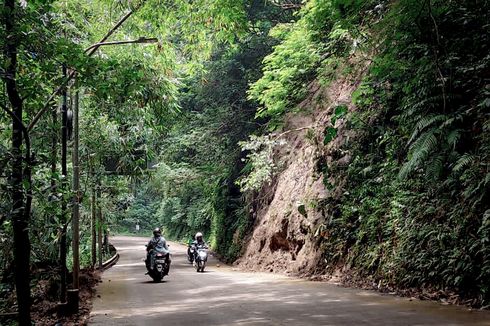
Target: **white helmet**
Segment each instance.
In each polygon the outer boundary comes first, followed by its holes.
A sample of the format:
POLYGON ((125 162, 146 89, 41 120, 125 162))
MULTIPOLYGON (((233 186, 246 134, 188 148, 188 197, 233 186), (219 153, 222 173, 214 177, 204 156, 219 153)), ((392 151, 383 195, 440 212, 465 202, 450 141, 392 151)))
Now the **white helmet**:
POLYGON ((195 236, 195 240, 198 240, 198 238, 201 238, 202 241, 203 235, 201 232, 197 232, 195 236))

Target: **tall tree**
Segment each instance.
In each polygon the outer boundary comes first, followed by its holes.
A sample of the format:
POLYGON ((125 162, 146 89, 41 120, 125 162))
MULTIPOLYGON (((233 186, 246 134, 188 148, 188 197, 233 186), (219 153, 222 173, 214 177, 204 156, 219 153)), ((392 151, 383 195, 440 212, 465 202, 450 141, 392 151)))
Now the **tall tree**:
POLYGON ((20 325, 31 325, 30 310, 30 289, 29 278, 30 244, 28 232, 28 222, 30 214, 30 197, 24 194, 24 179, 28 181, 27 187, 30 187, 30 161, 25 166, 22 154, 22 144, 26 142, 26 160, 30 160, 29 136, 22 121, 23 113, 23 101, 18 90, 16 78, 17 74, 17 54, 19 46, 19 38, 16 14, 17 10, 15 0, 4 0, 3 17, 5 29, 5 37, 4 53, 6 61, 4 78, 8 97, 12 111, 7 107, 3 107, 10 115, 12 119, 12 171, 10 176, 12 193, 12 206, 11 215, 14 237, 14 258, 16 291, 18 300, 19 320, 20 325), (24 166, 27 171, 22 171, 24 166))

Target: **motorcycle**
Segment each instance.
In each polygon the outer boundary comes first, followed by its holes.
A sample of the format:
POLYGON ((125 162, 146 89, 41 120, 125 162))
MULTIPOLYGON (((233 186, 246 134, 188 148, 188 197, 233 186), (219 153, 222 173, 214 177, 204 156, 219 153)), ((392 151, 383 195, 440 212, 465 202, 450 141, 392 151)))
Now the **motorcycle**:
POLYGON ((149 257, 146 259, 150 259, 150 262, 146 264, 148 272, 146 273, 156 282, 160 282, 164 276, 168 275, 169 267, 168 261, 168 257, 169 253, 165 253, 157 251, 154 249, 149 250, 149 257))
POLYGON ((208 257, 208 253, 207 248, 203 247, 198 247, 197 250, 195 257, 195 263, 196 271, 199 272, 204 272, 204 271, 208 257))
POLYGON ((191 265, 194 261, 195 255, 195 248, 192 244, 188 246, 187 254, 187 258, 190 264, 191 262, 191 265))

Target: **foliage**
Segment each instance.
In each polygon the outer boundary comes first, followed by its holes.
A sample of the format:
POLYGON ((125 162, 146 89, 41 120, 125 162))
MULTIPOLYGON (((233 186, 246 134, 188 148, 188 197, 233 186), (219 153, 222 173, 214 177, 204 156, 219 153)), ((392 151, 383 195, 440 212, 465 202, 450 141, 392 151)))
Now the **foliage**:
MULTIPOLYGON (((316 78, 325 88, 334 79, 345 73, 340 67, 357 64, 361 70, 366 63, 361 59, 367 55, 372 62, 366 75, 351 98, 356 110, 347 116, 348 128, 356 132, 355 140, 347 141, 340 150, 352 158, 349 166, 320 158, 320 168, 332 197, 322 201, 325 217, 317 233, 327 266, 332 270, 339 264, 344 264, 362 278, 368 277, 389 287, 416 287, 456 291, 463 297, 472 298, 474 304, 488 304, 490 290, 485 280, 489 278, 488 225, 489 179, 488 90, 485 79, 488 68, 488 11, 488 0, 469 3, 407 0, 390 3, 386 1, 306 1, 295 21, 276 26, 270 33, 280 42, 263 62, 263 76, 250 86, 249 97, 261 104, 256 116, 270 118, 269 127, 275 129, 282 124, 284 117, 308 94, 308 82, 316 78)), ((247 164, 239 183, 243 190, 259 190, 272 175, 275 167, 272 146, 273 134, 258 135, 245 144, 249 150, 247 164)), ((345 106, 339 106, 323 129, 323 146, 330 146, 339 132, 335 122, 348 113, 345 106)))
MULTIPOLYGON (((91 228, 98 224, 107 232, 110 225, 130 225, 139 215, 155 214, 158 204, 150 199, 151 189, 135 190, 138 179, 148 180, 148 168, 155 161, 164 137, 180 113, 176 98, 180 86, 179 77, 200 74, 198 68, 220 46, 234 42, 241 38, 248 27, 244 9, 245 2, 224 0, 195 3, 177 0, 163 3, 159 0, 125 1, 24 1, 11 13, 2 8, 1 45, 4 50, 7 39, 19 43, 16 53, 18 60, 15 75, 6 76, 4 69, 10 61, 6 56, 7 51, 1 51, 2 80, 15 78, 24 107, 21 119, 27 125, 32 122, 35 115, 48 108, 30 132, 34 164, 25 167, 27 172, 32 167, 33 205, 26 230, 31 234, 32 260, 24 259, 26 266, 59 266, 60 240, 71 233, 70 224, 61 210, 61 202, 70 202, 74 195, 69 190, 72 168, 68 167, 69 176, 61 176, 59 163, 60 119, 56 111, 58 96, 53 101, 46 103, 46 98, 62 84, 61 66, 66 65, 69 75, 76 70, 76 82, 68 82, 69 95, 68 106, 72 106, 74 92, 81 92, 81 182, 82 194, 81 257, 82 264, 92 264, 89 259, 91 228), (160 42, 155 45, 126 45, 123 52, 120 47, 102 47, 91 58, 84 49, 97 42, 129 11, 131 17, 117 28, 108 40, 136 40, 142 37, 156 37, 160 42), (101 209, 102 219, 95 223, 91 220, 92 207, 101 209), (13 23, 14 29, 8 30, 8 23, 13 23), (132 191, 135 199, 128 200, 132 191)), ((8 182, 15 152, 10 150, 11 129, 9 123, 12 117, 3 113, 0 117, 0 234, 1 246, 0 271, 3 282, 12 283, 12 225, 8 218, 14 216, 11 205, 13 191, 8 182)), ((0 101, 8 111, 9 104, 4 82, 0 86, 0 101)), ((24 189, 31 189, 31 184, 27 178, 19 181, 24 189)))
MULTIPOLYGON (((322 242, 325 258, 330 267, 340 263, 345 264, 362 277, 369 277, 388 286, 427 288, 456 291, 460 296, 471 298, 473 304, 488 304, 490 290, 487 283, 490 267, 489 254, 487 249, 489 181, 487 167, 490 153, 488 145, 488 90, 483 81, 488 64, 488 35, 486 26, 488 2, 466 3, 435 1, 406 1, 398 2, 383 12, 384 18, 375 22, 373 43, 381 44, 374 56, 369 72, 352 97, 359 109, 349 118, 350 128, 357 131, 356 142, 345 143, 343 150, 352 154, 352 160, 348 167, 331 163, 328 167, 329 175, 346 175, 347 179, 341 197, 326 200, 327 222, 322 227, 328 231, 322 242)), ((357 21, 357 9, 345 17, 345 27, 357 21)))
POLYGON ((276 147, 285 145, 285 140, 269 135, 259 137, 251 135, 248 141, 239 143, 243 151, 249 151, 243 161, 247 161, 247 164, 242 172, 247 174, 239 180, 237 182, 242 192, 257 190, 261 188, 272 181, 273 176, 279 168, 274 160, 274 151, 276 147))
POLYGON ((337 128, 335 128, 335 124, 338 119, 343 117, 347 112, 348 109, 346 105, 338 105, 334 110, 333 115, 330 121, 331 125, 326 127, 324 130, 324 138, 323 142, 325 146, 326 145, 334 139, 337 135, 337 128))
POLYGON ((305 96, 307 75, 315 66, 319 58, 304 26, 295 24, 292 26, 284 25, 276 26, 271 33, 271 37, 286 39, 275 47, 275 51, 269 55, 264 60, 264 73, 263 77, 253 84, 250 90, 250 99, 256 99, 263 107, 257 111, 257 117, 270 116, 268 117, 281 116, 290 107, 291 103, 295 103, 305 96))
POLYGON ((260 0, 246 2, 246 13, 250 30, 234 47, 217 47, 209 61, 204 63, 205 70, 196 72, 183 79, 179 92, 181 109, 179 117, 174 122, 162 144, 157 170, 151 181, 150 188, 157 194, 158 208, 155 214, 147 220, 163 225, 168 237, 186 240, 198 231, 204 232, 206 238, 217 252, 226 260, 235 260, 240 253, 242 244, 240 240, 249 229, 250 223, 246 205, 236 184, 243 166, 241 149, 239 143, 260 126, 260 121, 254 121, 256 106, 248 100, 246 92, 249 83, 259 78, 261 61, 269 51, 275 41, 266 35, 271 26, 271 19, 286 20, 292 18, 280 9, 260 0))
MULTIPOLYGON (((182 239, 202 230, 218 253, 228 260, 237 259, 253 221, 253 195, 271 180, 279 165, 273 157, 282 141, 279 133, 268 133, 281 128, 287 114, 296 114, 295 108, 309 93, 312 80, 325 87, 357 65, 366 68, 365 56, 370 62, 366 75, 351 98, 356 109, 349 114, 345 105, 338 106, 323 128, 323 146, 329 147, 341 131, 336 121, 346 117, 356 140, 345 143, 341 149, 352 158, 349 166, 322 159, 320 170, 336 181, 336 196, 323 201, 325 218, 317 235, 327 265, 332 269, 340 263, 391 286, 448 289, 487 305, 490 293, 489 208, 489 124, 490 90, 488 84, 489 58, 489 1, 402 0, 398 1, 373 0, 243 1, 222 0, 54 1, 23 1, 14 14, 15 30, 7 31, 6 12, 2 11, 1 46, 12 39, 18 42, 16 80, 23 103, 22 122, 28 125, 45 104, 47 97, 62 83, 61 64, 78 74, 75 82, 68 83, 71 98, 76 91, 81 92, 81 138, 82 204, 81 252, 83 264, 90 264, 92 208, 101 208, 103 229, 131 230, 138 221, 144 232, 160 224, 171 238, 182 239), (135 12, 108 40, 135 40, 141 37, 157 37, 158 44, 100 48, 91 58, 84 49, 96 42, 129 10, 135 12)), ((60 174, 58 97, 29 133, 33 155, 32 185, 26 177, 21 186, 34 192, 29 224, 32 251, 30 264, 55 266, 58 262, 60 238, 71 230, 61 211, 61 202, 74 198, 60 174)), ((16 150, 12 145, 12 117, 5 111, 11 106, 4 82, 0 86, 0 186, 0 289, 9 289, 13 281, 12 178, 16 150)), ((10 60, 2 50, 0 74, 5 82, 10 76, 4 74, 10 60)), ((330 191, 335 186, 325 181, 330 191)), ((25 138, 20 150, 26 150, 25 138)))
MULTIPOLYGON (((258 40, 253 39, 243 45, 243 50, 232 53, 222 53, 208 65, 208 72, 197 80, 191 80, 182 90, 182 115, 178 124, 174 125, 164 143, 155 177, 152 183, 162 198, 154 219, 163 225, 171 237, 180 239, 190 237, 198 231, 202 231, 220 253, 225 256, 232 239, 223 240, 222 237, 231 231, 223 224, 235 217, 229 215, 241 206, 231 208, 232 203, 240 202, 240 196, 231 197, 230 192, 236 192, 234 182, 238 176, 237 164, 240 158, 240 149, 237 143, 247 135, 254 127, 252 120, 255 108, 246 101, 245 94, 248 76, 253 73, 252 68, 265 44, 261 44, 258 40), (219 218, 223 223, 216 223, 219 218)), ((247 220, 247 215, 242 215, 237 218, 247 220)))
POLYGON ((333 78, 332 71, 336 70, 338 62, 336 58, 346 56, 359 41, 354 38, 355 32, 344 27, 337 17, 341 11, 339 1, 328 1, 312 0, 306 2, 303 8, 297 13, 299 18, 296 22, 276 25, 271 31, 271 36, 281 40, 279 44, 274 47, 274 51, 263 60, 263 76, 257 81, 251 85, 249 92, 249 98, 257 101, 261 106, 257 113, 257 117, 268 117, 273 118, 269 126, 273 129, 279 126, 283 115, 294 108, 308 93, 308 83, 318 76, 326 80, 333 78))

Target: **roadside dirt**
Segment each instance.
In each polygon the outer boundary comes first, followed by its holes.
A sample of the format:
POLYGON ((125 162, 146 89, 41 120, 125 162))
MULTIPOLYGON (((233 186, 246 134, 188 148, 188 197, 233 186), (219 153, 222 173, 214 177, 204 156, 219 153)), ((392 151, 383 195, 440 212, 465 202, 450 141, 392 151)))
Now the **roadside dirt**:
POLYGON ((92 303, 95 292, 95 287, 101 279, 99 272, 89 269, 81 270, 80 277, 80 306, 79 313, 73 316, 57 317, 57 310, 56 289, 50 280, 41 280, 33 291, 32 295, 34 303, 32 307, 32 319, 36 325, 44 325, 48 326, 59 325, 68 326, 83 325, 87 325, 87 321, 92 307, 92 303))

